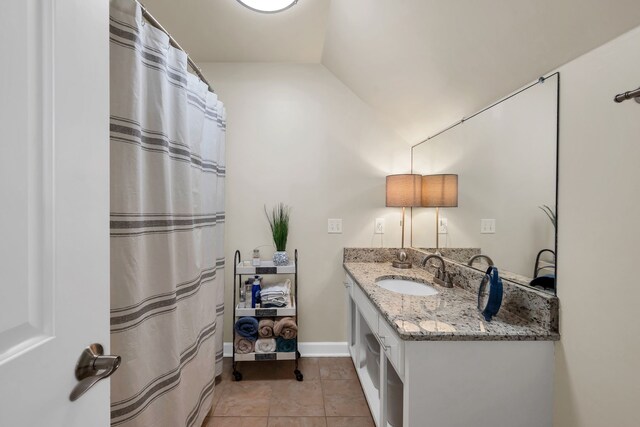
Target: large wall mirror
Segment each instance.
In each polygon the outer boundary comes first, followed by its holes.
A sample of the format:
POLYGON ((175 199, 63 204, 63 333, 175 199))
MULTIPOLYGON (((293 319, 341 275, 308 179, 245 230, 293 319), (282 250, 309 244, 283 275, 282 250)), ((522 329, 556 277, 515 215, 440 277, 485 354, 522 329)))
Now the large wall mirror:
MULTIPOLYGON (((412 208, 411 244, 415 249, 436 252, 436 232, 441 255, 455 262, 467 264, 474 255, 482 254, 488 256, 498 268, 502 277, 524 285, 530 285, 555 293, 556 210, 558 127, 558 100, 559 74, 554 74, 514 94, 419 144, 412 147, 412 172, 420 175, 456 174, 458 178, 457 191, 458 200, 457 207, 439 207, 439 224, 436 223, 436 209, 431 207, 412 208)), ((477 257, 472 266, 485 271, 488 261, 483 257, 477 257)))

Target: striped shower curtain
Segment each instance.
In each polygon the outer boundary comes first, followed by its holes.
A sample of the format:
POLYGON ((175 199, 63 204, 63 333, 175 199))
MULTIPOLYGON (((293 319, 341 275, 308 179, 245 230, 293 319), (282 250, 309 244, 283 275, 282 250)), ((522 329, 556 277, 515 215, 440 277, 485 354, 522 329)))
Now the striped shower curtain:
POLYGON ((143 22, 140 7, 132 0, 112 0, 110 21, 111 85, 111 217, 111 352, 122 356, 122 366, 112 378, 111 421, 112 426, 161 427, 200 426, 210 408, 215 378, 222 371, 222 321, 224 294, 224 160, 225 112, 222 104, 203 82, 188 72, 186 53, 170 47, 167 35, 143 22))

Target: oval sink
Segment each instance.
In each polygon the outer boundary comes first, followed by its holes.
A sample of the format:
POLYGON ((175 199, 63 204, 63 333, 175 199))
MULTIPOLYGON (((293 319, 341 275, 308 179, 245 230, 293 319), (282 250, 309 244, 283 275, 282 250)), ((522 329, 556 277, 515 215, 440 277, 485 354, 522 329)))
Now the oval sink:
POLYGON ((437 290, 429 285, 422 283, 408 280, 396 279, 383 279, 376 282, 378 286, 390 291, 406 295, 421 296, 429 296, 437 294, 437 290))

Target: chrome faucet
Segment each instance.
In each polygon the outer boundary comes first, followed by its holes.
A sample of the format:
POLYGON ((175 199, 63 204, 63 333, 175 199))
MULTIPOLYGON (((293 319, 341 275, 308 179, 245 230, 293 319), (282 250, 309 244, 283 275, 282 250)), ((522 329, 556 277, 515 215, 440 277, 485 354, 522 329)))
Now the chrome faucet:
POLYGON ((450 276, 446 272, 446 265, 444 259, 440 255, 434 254, 430 254, 423 259, 422 263, 422 267, 426 267, 427 263, 432 259, 436 259, 440 261, 441 266, 437 268, 436 272, 434 275, 434 282, 441 286, 452 288, 453 284, 450 279, 450 276))
POLYGON ((468 266, 472 266, 474 262, 475 261, 482 258, 486 260, 489 266, 494 266, 494 263, 490 257, 486 255, 482 254, 478 254, 471 257, 468 262, 468 266))

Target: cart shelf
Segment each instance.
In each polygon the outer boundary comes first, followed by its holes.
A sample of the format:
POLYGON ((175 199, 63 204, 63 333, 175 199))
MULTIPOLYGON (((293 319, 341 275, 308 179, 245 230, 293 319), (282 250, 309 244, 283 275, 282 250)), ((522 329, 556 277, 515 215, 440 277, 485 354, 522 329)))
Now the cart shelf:
POLYGON ((273 317, 292 316, 296 316, 297 312, 295 304, 293 306, 280 308, 249 308, 241 307, 241 304, 237 304, 235 311, 235 316, 238 317, 250 316, 253 317, 273 317))
POLYGON ((296 352, 283 352, 261 353, 254 353, 240 354, 236 354, 235 357, 236 361, 257 361, 280 360, 296 360, 296 352))

